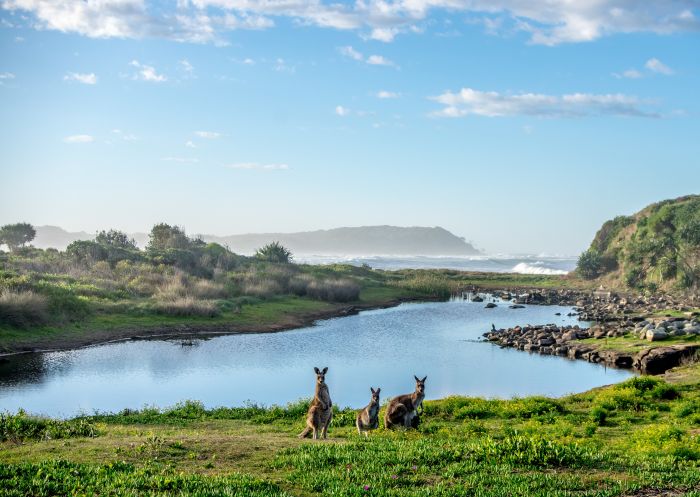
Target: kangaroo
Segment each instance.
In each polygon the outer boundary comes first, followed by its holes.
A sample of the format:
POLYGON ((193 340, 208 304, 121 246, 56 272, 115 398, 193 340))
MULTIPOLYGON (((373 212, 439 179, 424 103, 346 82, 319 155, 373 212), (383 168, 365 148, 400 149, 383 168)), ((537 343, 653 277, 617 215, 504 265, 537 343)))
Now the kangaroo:
POLYGON ((379 410, 379 399, 380 389, 379 387, 375 390, 370 386, 371 394, 371 398, 369 404, 357 414, 356 421, 356 426, 359 434, 364 434, 366 438, 368 435, 368 431, 378 428, 379 422, 378 418, 379 410))
POLYGON ((394 398, 390 401, 385 412, 384 423, 385 428, 390 429, 396 426, 411 427, 417 427, 419 419, 417 414, 422 414, 422 403, 425 396, 425 383, 427 376, 421 379, 414 375, 416 385, 414 393, 401 395, 394 398))
POLYGON ((306 421, 307 427, 299 434, 299 438, 305 438, 309 433, 313 432, 313 439, 319 439, 319 431, 324 439, 327 438, 327 430, 332 418, 332 403, 330 398, 328 386, 325 382, 325 375, 329 369, 326 366, 322 371, 315 367, 314 369, 317 378, 314 397, 309 408, 306 421))

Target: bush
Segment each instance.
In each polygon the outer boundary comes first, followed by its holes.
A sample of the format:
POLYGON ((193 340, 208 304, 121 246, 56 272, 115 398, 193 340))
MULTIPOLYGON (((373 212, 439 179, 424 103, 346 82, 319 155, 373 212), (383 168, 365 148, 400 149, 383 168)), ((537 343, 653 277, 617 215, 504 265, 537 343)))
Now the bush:
POLYGON ((159 313, 170 316, 205 317, 215 317, 219 315, 220 311, 215 302, 208 300, 201 300, 191 297, 182 297, 171 300, 157 302, 154 306, 154 310, 159 313))
POLYGON ((93 424, 89 420, 79 418, 63 421, 31 416, 21 410, 16 414, 0 413, 0 442, 9 440, 17 442, 25 440, 35 440, 58 439, 74 437, 97 437, 97 432, 93 424))
POLYGON ((286 248, 278 242, 275 241, 260 248, 256 251, 255 256, 257 259, 269 262, 278 263, 290 263, 292 259, 292 253, 286 248))
POLYGON ((0 293, 0 322, 4 322, 17 327, 25 327, 44 324, 48 322, 48 302, 47 298, 32 291, 17 291, 5 290, 0 293))
POLYGON ((601 274, 602 266, 602 260, 599 252, 594 249, 590 249, 580 254, 577 264, 577 271, 584 279, 593 279, 597 277, 601 274))
POLYGON ((307 296, 316 299, 331 302, 347 302, 359 300, 360 289, 359 285, 350 280, 344 279, 333 280, 329 279, 319 281, 315 279, 309 283, 306 289, 307 296))

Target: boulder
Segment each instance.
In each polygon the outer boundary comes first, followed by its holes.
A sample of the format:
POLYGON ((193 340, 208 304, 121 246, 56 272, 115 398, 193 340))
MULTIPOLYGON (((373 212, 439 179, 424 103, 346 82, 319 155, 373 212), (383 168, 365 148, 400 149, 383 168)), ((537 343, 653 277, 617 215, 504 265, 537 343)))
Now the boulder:
POLYGON ((637 354, 634 360, 634 367, 644 374, 661 374, 669 369, 677 366, 682 363, 685 359, 690 358, 700 350, 700 345, 691 345, 689 346, 679 346, 657 347, 644 350, 637 354))
POLYGON ((669 335, 665 330, 658 328, 653 330, 648 330, 646 334, 646 340, 651 341, 658 341, 667 339, 669 335))
POLYGON ((485 307, 487 309, 489 309, 497 307, 498 306, 494 303, 490 302, 491 303, 487 303, 485 307))

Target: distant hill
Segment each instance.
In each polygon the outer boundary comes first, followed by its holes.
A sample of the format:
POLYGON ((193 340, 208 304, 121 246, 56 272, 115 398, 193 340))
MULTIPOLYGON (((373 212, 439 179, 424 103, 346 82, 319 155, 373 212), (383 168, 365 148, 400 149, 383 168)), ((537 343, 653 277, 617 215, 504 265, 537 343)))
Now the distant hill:
POLYGON ((700 195, 690 195, 653 204, 630 216, 619 216, 604 223, 595 236, 589 248, 579 259, 578 272, 585 277, 600 279, 602 283, 640 289, 684 289, 700 287, 700 195))
MULTIPOLYGON (((404 255, 475 255, 481 253, 462 238, 455 235, 440 227, 417 227, 368 226, 364 227, 348 227, 297 233, 278 233, 246 234, 225 236, 201 235, 203 240, 228 245, 235 253, 252 254, 258 248, 272 241, 278 241, 287 247, 295 254, 338 255, 375 255, 379 254, 404 255)), ((42 248, 54 247, 62 250, 73 241, 93 239, 95 235, 84 232, 68 232, 56 226, 39 226, 33 245, 42 248)), ((135 238, 139 246, 144 247, 148 239, 147 234, 141 233, 129 234, 135 238)))

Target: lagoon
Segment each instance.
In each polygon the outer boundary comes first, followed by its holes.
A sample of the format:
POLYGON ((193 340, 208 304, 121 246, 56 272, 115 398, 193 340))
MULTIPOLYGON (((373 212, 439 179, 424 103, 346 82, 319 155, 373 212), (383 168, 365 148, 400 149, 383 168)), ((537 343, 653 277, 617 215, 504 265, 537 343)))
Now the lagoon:
POLYGON ((480 339, 493 323, 499 328, 528 324, 579 324, 575 317, 565 316, 572 308, 559 306, 527 306, 523 309, 509 309, 504 301, 494 309, 484 309, 484 304, 456 299, 446 302, 406 303, 391 308, 361 312, 357 315, 320 321, 309 327, 277 333, 227 335, 193 341, 191 346, 180 340, 131 341, 94 346, 77 350, 7 357, 0 361, 0 411, 15 411, 22 408, 32 413, 63 417, 98 411, 114 411, 151 405, 166 407, 189 399, 202 401, 206 407, 243 405, 249 403, 282 405, 313 395, 314 379, 313 366, 329 367, 327 379, 334 404, 361 408, 369 400, 369 386, 382 387, 382 399, 413 390, 413 375, 426 376, 427 399, 458 395, 506 398, 531 395, 559 396, 621 381, 633 375, 631 371, 611 369, 591 363, 500 348, 480 339))

